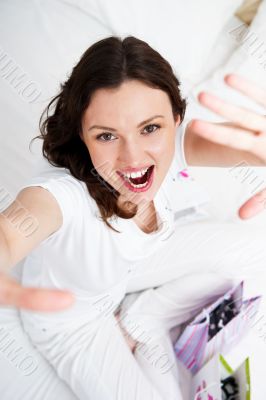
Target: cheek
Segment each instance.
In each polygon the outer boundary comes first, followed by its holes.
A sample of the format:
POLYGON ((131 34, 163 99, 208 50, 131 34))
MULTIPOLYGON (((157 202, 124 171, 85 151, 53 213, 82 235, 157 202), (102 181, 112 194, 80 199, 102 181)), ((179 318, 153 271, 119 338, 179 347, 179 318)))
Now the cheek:
POLYGON ((154 146, 153 152, 154 156, 160 160, 166 160, 172 157, 174 157, 173 156, 175 149, 175 143, 171 141, 165 141, 167 140, 159 142, 155 148, 154 146))
POLYGON ((150 144, 150 149, 153 153, 155 155, 161 157, 163 154, 164 158, 169 156, 173 147, 174 143, 173 135, 168 132, 162 129, 161 133, 154 137, 150 144))
POLYGON ((113 167, 114 163, 113 156, 110 152, 105 150, 101 145, 100 149, 98 146, 91 146, 90 149, 90 154, 92 162, 94 167, 97 171, 105 180, 109 180, 110 182, 110 179, 113 173, 113 167))
POLYGON ((169 168, 173 160, 175 153, 175 143, 173 142, 169 142, 164 144, 163 151, 159 152, 157 157, 161 172, 164 174, 169 168))
POLYGON ((108 149, 105 149, 104 146, 100 146, 98 143, 93 140, 88 140, 88 139, 84 141, 84 142, 88 150, 91 160, 93 167, 97 172, 100 176, 102 176, 105 180, 110 181, 110 175, 111 175, 110 171, 112 171, 112 160, 110 152, 108 149))
POLYGON ((90 155, 91 160, 95 168, 97 169, 97 167, 103 163, 104 159, 104 152, 100 151, 99 145, 98 147, 97 144, 95 144, 91 142, 87 142, 86 144, 90 155))

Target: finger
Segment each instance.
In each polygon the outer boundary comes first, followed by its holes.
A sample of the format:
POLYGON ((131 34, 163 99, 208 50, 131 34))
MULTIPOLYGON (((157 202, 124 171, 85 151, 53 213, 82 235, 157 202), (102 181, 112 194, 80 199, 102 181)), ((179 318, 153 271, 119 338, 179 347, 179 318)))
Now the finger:
POLYGON ((200 120, 193 120, 190 124, 190 128, 193 132, 206 139, 219 144, 231 147, 237 149, 245 151, 255 148, 255 143, 257 138, 250 132, 243 129, 237 128, 230 126, 225 126, 221 124, 217 124, 204 121, 200 120))
POLYGON ((235 105, 229 104, 225 101, 220 99, 212 94, 205 92, 201 92, 198 97, 200 103, 214 112, 219 115, 239 125, 239 126, 249 130, 258 132, 261 131, 266 131, 266 117, 259 115, 244 108, 235 105))
POLYGON ((57 311, 71 306, 74 302, 74 298, 72 294, 66 291, 53 290, 47 289, 25 288, 15 281, 7 277, 2 274, 0 277, 0 304, 5 305, 9 305, 14 306, 19 308, 23 308, 31 310, 42 311, 57 311))
POLYGON ((266 190, 263 190, 248 200, 239 208, 238 213, 238 214, 241 219, 247 219, 251 218, 255 216, 266 209, 266 190))
POLYGON ((227 84, 231 87, 239 91, 245 95, 252 98, 254 100, 261 105, 265 107, 266 107, 266 88, 262 88, 260 87, 256 84, 245 78, 235 74, 227 74, 224 79, 226 83, 227 84))

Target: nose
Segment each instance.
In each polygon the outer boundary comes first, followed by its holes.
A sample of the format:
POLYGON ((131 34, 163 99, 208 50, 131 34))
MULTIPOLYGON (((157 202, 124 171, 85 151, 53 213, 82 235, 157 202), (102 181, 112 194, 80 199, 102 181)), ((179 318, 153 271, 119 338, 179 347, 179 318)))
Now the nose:
POLYGON ((143 147, 143 143, 135 139, 130 139, 126 141, 120 146, 119 151, 118 158, 119 162, 125 166, 129 166, 133 167, 141 165, 146 162, 145 161, 145 153, 143 147))

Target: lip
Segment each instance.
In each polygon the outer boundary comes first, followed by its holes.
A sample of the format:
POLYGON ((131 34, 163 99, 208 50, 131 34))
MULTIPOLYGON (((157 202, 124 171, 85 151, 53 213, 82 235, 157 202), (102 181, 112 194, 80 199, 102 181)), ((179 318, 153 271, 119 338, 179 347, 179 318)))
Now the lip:
POLYGON ((131 167, 126 168, 123 170, 117 171, 117 172, 119 175, 122 174, 134 172, 137 172, 150 167, 153 165, 150 164, 148 165, 136 168, 129 168, 131 167))
POLYGON ((127 188, 133 192, 139 193, 140 192, 144 192, 148 190, 151 186, 153 182, 154 176, 154 172, 155 168, 154 164, 152 170, 149 180, 148 185, 145 187, 139 188, 135 188, 131 186, 128 182, 122 175, 118 174, 127 188))

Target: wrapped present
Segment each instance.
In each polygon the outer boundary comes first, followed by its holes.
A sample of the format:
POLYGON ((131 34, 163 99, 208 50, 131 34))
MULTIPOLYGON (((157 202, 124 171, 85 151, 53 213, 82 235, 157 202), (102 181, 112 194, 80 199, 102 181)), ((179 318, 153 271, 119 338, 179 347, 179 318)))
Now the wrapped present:
POLYGON ((190 387, 191 387, 190 398, 192 400, 244 400, 251 399, 250 384, 249 359, 247 358, 234 372, 232 369, 227 363, 223 356, 216 354, 212 359, 207 362, 207 364, 192 377, 190 387))
POLYGON ((243 281, 231 289, 211 305, 206 308, 185 327, 174 346, 175 352, 177 357, 185 366, 190 371, 194 374, 209 360, 217 353, 225 353, 235 346, 239 341, 247 332, 258 310, 261 296, 257 296, 243 301, 243 281))

